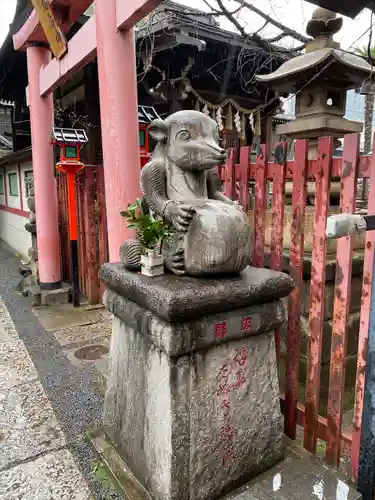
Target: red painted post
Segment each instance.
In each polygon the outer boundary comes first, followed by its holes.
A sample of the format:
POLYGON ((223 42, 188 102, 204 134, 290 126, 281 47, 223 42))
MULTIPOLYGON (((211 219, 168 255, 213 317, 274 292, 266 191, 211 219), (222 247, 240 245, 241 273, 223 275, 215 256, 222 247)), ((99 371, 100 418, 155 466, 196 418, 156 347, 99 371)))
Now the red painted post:
MULTIPOLYGON (((134 237, 134 231, 127 229, 125 219, 119 214, 127 206, 129 202, 133 203, 140 195, 139 175, 140 171, 140 155, 138 121, 135 35, 133 25, 137 22, 130 17, 127 21, 126 30, 118 31, 118 25, 116 0, 95 0, 96 20, 97 50, 103 158, 105 176, 106 206, 109 248, 109 257, 112 262, 118 262, 120 247, 125 239, 134 237)), ((152 9, 151 4, 147 6, 145 2, 139 2, 139 8, 146 16, 152 9)), ((129 6, 129 2, 120 2, 129 6)))
POLYGON ((62 174, 59 175, 62 177, 63 192, 64 214, 64 225, 66 240, 64 241, 65 249, 68 261, 68 281, 72 281, 72 264, 70 248, 69 242, 69 238, 68 215, 68 208, 67 187, 66 176, 62 174))
POLYGON ((256 267, 264 267, 264 255, 265 233, 265 217, 266 207, 267 171, 267 146, 263 144, 260 148, 256 161, 256 166, 255 179, 256 183, 255 188, 255 204, 254 227, 255 232, 254 237, 254 248, 252 260, 252 265, 256 267))
POLYGON ((74 307, 79 307, 80 303, 79 271, 78 264, 77 228, 77 210, 75 186, 76 171, 67 171, 67 183, 68 205, 69 238, 71 247, 72 263, 72 289, 73 303, 74 307))
POLYGON ((300 354, 300 340, 301 308, 303 273, 304 237, 304 229, 305 211, 307 195, 307 178, 308 164, 307 160, 308 144, 307 140, 301 140, 296 142, 295 151, 295 159, 293 171, 293 180, 292 203, 293 219, 291 227, 290 262, 290 275, 293 279, 296 285, 289 297, 288 312, 287 357, 286 368, 284 426, 286 435, 292 439, 296 439, 297 414, 298 392, 298 378, 300 354))
MULTIPOLYGON (((287 156, 287 144, 283 142, 276 144, 275 150, 275 175, 273 179, 272 216, 271 254, 270 257, 270 269, 278 271, 282 271, 283 261, 283 246, 284 224, 284 209, 285 187, 287 164, 286 160, 287 156)), ((275 330, 275 337, 276 349, 278 360, 280 353, 280 328, 275 330)))
POLYGON ((82 261, 80 276, 82 290, 84 290, 85 295, 88 296, 88 271, 87 248, 88 240, 86 230, 85 220, 85 216, 87 209, 85 202, 86 178, 82 175, 77 177, 77 181, 79 188, 80 219, 79 218, 80 241, 80 257, 82 261))
POLYGON ((312 261, 309 309, 308 354, 307 376, 305 405, 306 411, 306 423, 304 431, 304 446, 312 453, 316 453, 317 431, 319 408, 320 376, 323 330, 326 263, 326 223, 328 214, 331 171, 332 149, 333 142, 331 138, 319 138, 318 147, 318 168, 316 174, 315 216, 314 227, 312 261))
MULTIPOLYGON (((358 476, 359 456, 364 390, 369 325, 369 318, 371 298, 372 274, 374 255, 374 249, 375 231, 367 231, 366 236, 362 291, 359 338, 358 345, 358 352, 354 409, 352 441, 351 464, 354 477, 358 476)), ((375 214, 375 135, 374 133, 373 148, 369 173, 370 181, 370 188, 368 206, 368 214, 375 214)))
POLYGON ((51 142, 51 136, 53 125, 53 95, 43 98, 40 94, 40 70, 51 61, 51 55, 50 50, 31 43, 27 50, 27 59, 29 86, 29 99, 31 134, 33 155, 32 156, 34 183, 36 211, 36 222, 38 245, 38 257, 40 285, 42 289, 51 290, 61 288, 61 271, 57 205, 56 184, 53 167, 53 150, 51 142))
POLYGON ((241 205, 246 213, 249 209, 249 192, 250 172, 251 150, 251 146, 247 146, 240 149, 240 189, 239 200, 241 205))
MULTIPOLYGON (((345 370, 347 350, 347 322, 350 309, 351 285, 353 246, 353 240, 352 236, 337 239, 337 254, 332 336, 331 345, 330 372, 328 406, 328 422, 326 456, 327 463, 338 467, 340 462, 341 448, 341 433, 345 379, 345 370)), ((359 133, 345 136, 341 184, 340 206, 342 213, 355 213, 358 162, 360 139, 359 133)))
POLYGON ((84 194, 84 221, 86 240, 86 251, 87 273, 87 295, 89 304, 92 305, 98 304, 100 300, 100 294, 98 276, 99 267, 97 260, 97 232, 95 206, 94 173, 93 167, 91 166, 86 168, 85 173, 86 180, 84 194))
POLYGON ((227 156, 227 160, 225 165, 224 176, 224 189, 225 195, 229 197, 230 199, 235 200, 236 192, 236 182, 235 167, 234 150, 230 150, 227 156))
POLYGON ((86 175, 80 175, 76 177, 76 182, 78 198, 78 204, 79 208, 78 212, 79 216, 78 220, 79 236, 79 256, 80 262, 79 266, 80 272, 80 285, 83 292, 88 297, 88 274, 87 269, 88 265, 87 254, 87 238, 85 220, 87 208, 85 201, 86 181, 86 175))

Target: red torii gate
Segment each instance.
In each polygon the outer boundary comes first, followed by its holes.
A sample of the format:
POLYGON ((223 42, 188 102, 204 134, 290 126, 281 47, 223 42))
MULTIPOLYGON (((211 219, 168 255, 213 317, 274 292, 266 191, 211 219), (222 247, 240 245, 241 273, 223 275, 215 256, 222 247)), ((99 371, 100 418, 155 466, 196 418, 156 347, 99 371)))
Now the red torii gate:
MULTIPOLYGON (((45 35, 34 10, 23 26, 13 37, 15 50, 27 50, 29 85, 27 95, 30 111, 37 225, 39 267, 41 287, 47 289, 60 288, 61 282, 56 186, 52 165, 52 152, 51 135, 53 124, 53 105, 52 92, 93 59, 98 58, 99 87, 108 234, 110 261, 119 261, 119 247, 128 234, 120 210, 139 195, 139 174, 140 168, 137 99, 136 63, 134 25, 160 4, 162 0, 95 0, 95 13, 68 43, 68 51, 61 60, 52 59, 45 35)), ((91 4, 92 0, 60 0, 59 4, 69 8, 69 18, 60 25, 65 32, 91 4)), ((51 4, 57 3, 49 0, 51 4)))

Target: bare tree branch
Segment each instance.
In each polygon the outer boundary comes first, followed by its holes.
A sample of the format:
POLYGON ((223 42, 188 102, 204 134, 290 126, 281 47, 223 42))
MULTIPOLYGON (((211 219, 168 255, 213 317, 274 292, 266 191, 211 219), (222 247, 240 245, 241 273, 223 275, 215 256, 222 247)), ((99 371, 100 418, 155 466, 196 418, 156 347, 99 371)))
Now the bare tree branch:
MULTIPOLYGON (((260 33, 269 23, 269 22, 267 19, 265 22, 255 33, 256 34, 260 33)), ((268 40, 269 42, 271 41, 269 40, 268 40)))
MULTIPOLYGON (((245 0, 236 0, 238 4, 239 3, 240 4, 238 8, 231 12, 227 11, 232 15, 234 15, 240 12, 243 7, 244 1, 245 0)), ((212 13, 213 13, 217 15, 222 15, 222 12, 219 12, 221 11, 214 8, 209 4, 208 0, 202 0, 205 4, 205 5, 211 9, 212 13)))
POLYGON ((301 34, 294 30, 289 28, 283 24, 275 20, 253 5, 246 0, 234 0, 235 2, 240 3, 241 7, 247 8, 266 20, 271 24, 277 28, 283 31, 286 35, 291 37, 303 43, 308 43, 311 39, 301 34))
MULTIPOLYGON (((185 15, 215 17, 223 16, 227 18, 236 29, 245 39, 254 41, 260 47, 268 52, 273 51, 282 52, 286 50, 293 52, 300 52, 311 39, 275 20, 256 7, 251 4, 246 0, 233 0, 239 4, 237 8, 231 11, 224 5, 223 0, 215 0, 219 8, 214 7, 208 0, 202 0, 210 10, 209 12, 198 12, 188 11, 184 12, 185 15), (262 17, 265 21, 264 25, 253 33, 248 33, 235 16, 243 9, 247 9, 262 17), (303 42, 303 44, 293 48, 288 49, 270 45, 286 37, 290 37, 296 40, 303 42), (272 38, 267 39, 258 35, 269 23, 283 32, 272 38)), ((165 10, 172 13, 181 14, 181 10, 166 7, 165 10)))
MULTIPOLYGON (((290 36, 289 34, 285 33, 281 33, 271 38, 267 38, 267 41, 270 43, 274 43, 279 41, 286 37, 290 36)), ((303 43, 302 48, 306 45, 304 44, 303 43)))
POLYGON ((222 0, 216 0, 222 12, 233 25, 240 33, 245 39, 253 40, 262 48, 268 52, 271 48, 270 44, 264 39, 256 33, 248 34, 243 27, 233 15, 228 10, 224 5, 222 0))
MULTIPOLYGON (((210 12, 203 13, 199 13, 200 16, 204 15, 208 16, 223 16, 227 18, 240 33, 244 38, 255 41, 259 46, 268 51, 272 48, 273 50, 277 49, 269 45, 281 40, 286 37, 290 37, 303 43, 302 45, 289 49, 292 52, 299 52, 304 48, 305 44, 309 42, 310 38, 299 33, 269 16, 246 0, 232 0, 239 4, 235 10, 231 11, 225 7, 222 0, 215 0, 219 7, 219 9, 212 6, 208 0, 202 0, 206 6, 210 9, 210 12), (247 9, 262 17, 265 21, 264 25, 253 33, 247 33, 245 29, 234 16, 239 13, 242 9, 247 9), (268 24, 270 24, 283 32, 273 37, 268 39, 258 36, 259 32, 263 30, 268 24)), ((170 12, 181 13, 181 11, 167 7, 166 10, 170 12)), ((186 15, 198 15, 194 12, 185 12, 186 15)))
POLYGON ((67 106, 62 106, 60 99, 55 99, 54 104, 54 116, 55 122, 57 126, 62 127, 66 126, 70 128, 75 128, 78 126, 88 132, 92 128, 96 126, 90 122, 88 115, 78 115, 75 110, 76 109, 71 109, 67 106))

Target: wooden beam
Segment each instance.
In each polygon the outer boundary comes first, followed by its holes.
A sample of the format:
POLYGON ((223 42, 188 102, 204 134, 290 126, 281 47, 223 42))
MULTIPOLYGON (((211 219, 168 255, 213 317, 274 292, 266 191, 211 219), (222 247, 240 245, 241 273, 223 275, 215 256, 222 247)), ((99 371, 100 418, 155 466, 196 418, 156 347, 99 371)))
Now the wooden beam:
POLYGON ((50 63, 41 70, 40 75, 40 88, 41 96, 45 96, 60 86, 66 81, 77 71, 83 67, 96 56, 96 26, 95 15, 93 15, 80 29, 72 39, 68 42, 68 52, 62 60, 53 59, 50 63))
MULTIPOLYGON (((40 72, 40 86, 41 96, 45 96, 60 86, 71 77, 73 73, 85 66, 89 62, 96 57, 97 38, 96 37, 96 23, 94 14, 80 29, 72 39, 68 42, 68 52, 62 60, 58 61, 54 59, 40 72)), ((130 4, 125 0, 117 0, 117 23, 119 29, 125 30, 132 26, 160 4, 162 0, 135 0, 130 4)))
MULTIPOLYGON (((34 8, 30 15, 17 33, 13 34, 13 44, 15 50, 25 50, 29 42, 48 42, 40 23, 39 18, 34 8)), ((93 1, 91 0, 65 0, 60 3, 70 8, 68 21, 61 22, 60 27, 64 33, 67 33, 71 27, 87 9, 93 1)), ((52 0, 47 0, 51 3, 52 3, 52 0)))
POLYGON ((116 11, 117 21, 117 25, 118 29, 123 30, 127 30, 132 27, 138 22, 146 16, 154 9, 160 4, 161 4, 163 0, 134 0, 129 2, 128 0, 117 0, 116 11))

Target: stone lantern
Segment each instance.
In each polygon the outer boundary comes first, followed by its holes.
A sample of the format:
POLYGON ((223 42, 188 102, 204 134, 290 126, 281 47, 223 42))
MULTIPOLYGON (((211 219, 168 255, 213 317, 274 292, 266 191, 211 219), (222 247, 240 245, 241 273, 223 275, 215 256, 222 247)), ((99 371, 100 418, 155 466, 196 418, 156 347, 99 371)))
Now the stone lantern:
POLYGON ((270 87, 279 93, 296 94, 295 120, 277 127, 276 134, 294 139, 310 139, 309 158, 314 159, 317 154, 317 142, 319 137, 330 136, 335 138, 335 149, 341 144, 338 139, 349 133, 362 132, 362 123, 351 121, 344 118, 346 106, 346 94, 349 89, 358 88, 371 76, 371 66, 362 58, 340 49, 340 44, 333 40, 333 35, 340 31, 343 20, 334 13, 322 8, 317 8, 312 15, 312 19, 308 22, 306 32, 313 39, 306 46, 305 53, 286 62, 274 72, 267 75, 260 75, 256 76, 257 81, 270 87))

